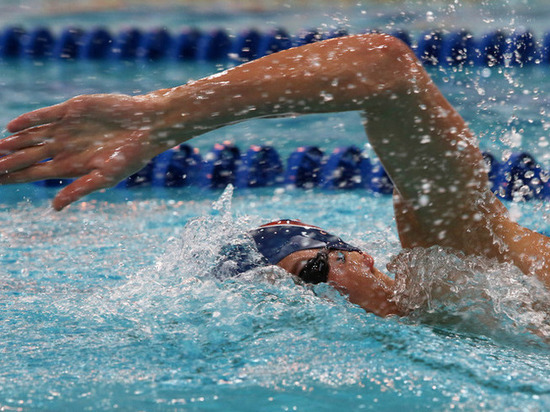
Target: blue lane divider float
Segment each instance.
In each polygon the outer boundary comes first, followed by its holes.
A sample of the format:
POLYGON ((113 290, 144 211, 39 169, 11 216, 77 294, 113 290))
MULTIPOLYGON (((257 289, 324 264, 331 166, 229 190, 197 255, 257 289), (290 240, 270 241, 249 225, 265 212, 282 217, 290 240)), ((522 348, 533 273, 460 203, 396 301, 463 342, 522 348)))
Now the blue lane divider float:
MULTIPOLYGON (((161 28, 144 30, 137 28, 127 28, 115 33, 103 27, 84 30, 77 27, 66 27, 56 34, 46 27, 38 27, 27 30, 19 26, 0 28, 0 59, 108 60, 153 61, 164 59, 188 61, 217 61, 231 59, 240 62, 253 60, 271 53, 329 38, 344 36, 349 33, 343 28, 327 32, 316 30, 303 30, 293 36, 281 28, 263 32, 256 29, 243 30, 235 35, 224 29, 204 31, 194 28, 186 28, 177 32, 161 28)), ((534 64, 550 64, 550 32, 544 33, 539 42, 532 32, 524 30, 509 31, 499 30, 475 36, 465 30, 449 32, 434 30, 423 32, 414 42, 406 31, 396 30, 389 33, 401 39, 413 49, 418 57, 427 65, 464 66, 492 66, 496 65, 523 66, 534 64)))
POLYGON ((260 187, 273 186, 282 184, 284 180, 283 171, 283 164, 277 151, 272 146, 262 146, 252 145, 247 152, 242 155, 239 167, 238 166, 235 182, 235 186, 239 188, 254 187, 260 187))
POLYGON ((245 61, 249 61, 258 58, 262 41, 262 37, 261 33, 256 30, 246 30, 238 34, 234 40, 231 47, 230 56, 239 60, 245 61))
POLYGON ((38 59, 50 57, 54 44, 54 38, 50 31, 46 28, 38 28, 21 36, 21 47, 20 49, 23 54, 31 58, 38 59))
POLYGON ((79 55, 79 51, 81 43, 80 40, 83 34, 83 32, 79 29, 70 27, 63 30, 58 38, 55 43, 52 50, 52 57, 60 59, 71 60, 76 59, 79 55))
POLYGON ((303 188, 314 188, 319 182, 320 178, 321 164, 324 154, 322 150, 313 146, 307 146, 296 149, 290 156, 287 162, 287 168, 284 181, 287 185, 303 188))
POLYGON ((476 64, 483 66, 498 66, 504 64, 504 59, 507 48, 507 38, 503 32, 499 30, 493 32, 484 34, 478 45, 478 51, 476 54, 476 64))
POLYGON ((201 169, 200 178, 200 187, 215 189, 223 188, 229 184, 234 184, 237 171, 241 163, 241 154, 239 149, 230 143, 225 142, 224 144, 216 144, 212 150, 205 156, 201 169))
MULTIPOLYGON (((135 28, 122 30, 115 38, 114 36, 110 54, 115 59, 123 61, 132 61, 137 59, 142 35, 141 31, 135 28)), ((60 57, 57 53, 55 57, 60 57)))
POLYGON ((262 35, 258 51, 258 57, 267 55, 291 48, 293 44, 292 45, 292 40, 287 32, 283 29, 276 29, 262 35))
POLYGON ((200 38, 202 34, 199 30, 195 29, 187 29, 178 34, 174 39, 174 41, 170 56, 174 60, 180 60, 193 61, 197 59, 198 53, 198 43, 200 38))
POLYGON ((193 185, 197 185, 199 178, 203 160, 198 150, 186 144, 182 144, 171 150, 165 152, 156 157, 152 171, 152 178, 151 182, 153 186, 162 187, 179 187, 193 185))
POLYGON ((203 34, 198 38, 196 49, 197 47, 197 52, 196 59, 200 61, 216 61, 225 59, 228 57, 231 46, 231 40, 225 30, 221 29, 203 34))
POLYGON ((86 32, 82 38, 82 43, 78 50, 78 57, 82 59, 93 60, 103 60, 111 55, 111 48, 113 41, 111 34, 105 29, 99 28, 86 32))
POLYGON ((328 157, 321 168, 320 187, 327 189, 354 189, 359 187, 363 180, 361 174, 361 169, 360 164, 362 156, 360 150, 354 146, 348 147, 337 147, 328 157))
POLYGON ((19 57, 22 53, 22 38, 25 32, 22 28, 16 27, 8 27, 1 32, 0 39, 0 56, 4 58, 14 58, 19 57))
MULTIPOLYGON (((205 156, 201 156, 197 149, 185 144, 158 155, 141 170, 118 184, 117 188, 127 189, 151 186, 168 188, 190 186, 200 187, 206 189, 220 189, 231 183, 238 188, 281 187, 293 187, 306 189, 319 188, 329 190, 366 190, 375 194, 390 195, 393 191, 393 185, 388 175, 378 160, 366 156, 361 150, 354 146, 337 147, 329 154, 315 146, 298 147, 288 158, 285 166, 278 153, 273 147, 253 145, 245 152, 227 141, 222 144, 216 144, 205 156)), ((493 191, 501 198, 514 201, 536 199, 550 199, 550 173, 542 168, 533 156, 525 151, 511 154, 503 163, 487 152, 483 154, 493 191)), ((48 179, 35 184, 47 187, 58 187, 71 183, 71 179, 48 179)))
POLYGON ((170 54, 170 50, 173 44, 173 39, 171 34, 165 29, 161 28, 144 33, 141 37, 137 55, 141 60, 150 61, 157 61, 165 58, 170 54))
POLYGON ((422 34, 418 40, 416 49, 415 53, 422 63, 426 65, 431 65, 435 66, 438 65, 441 59, 441 53, 443 38, 441 32, 437 31, 429 31, 422 34))
POLYGON ((512 154, 503 164, 498 165, 498 172, 494 174, 493 187, 493 191, 503 198, 508 200, 523 199, 527 200, 532 199, 546 199, 550 198, 550 186, 548 180, 549 176, 548 172, 542 169, 532 155, 523 152, 512 154))

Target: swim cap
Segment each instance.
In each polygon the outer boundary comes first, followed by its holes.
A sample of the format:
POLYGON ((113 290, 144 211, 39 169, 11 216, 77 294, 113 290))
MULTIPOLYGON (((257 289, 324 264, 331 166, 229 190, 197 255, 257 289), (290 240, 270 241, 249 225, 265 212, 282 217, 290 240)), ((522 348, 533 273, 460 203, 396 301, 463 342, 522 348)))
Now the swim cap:
POLYGON ((318 227, 305 224, 299 221, 286 219, 269 223, 251 231, 250 234, 255 242, 258 250, 266 259, 270 264, 275 265, 288 255, 297 251, 309 249, 321 249, 325 248, 333 250, 350 251, 360 251, 362 250, 345 242, 340 238, 325 231, 318 227))

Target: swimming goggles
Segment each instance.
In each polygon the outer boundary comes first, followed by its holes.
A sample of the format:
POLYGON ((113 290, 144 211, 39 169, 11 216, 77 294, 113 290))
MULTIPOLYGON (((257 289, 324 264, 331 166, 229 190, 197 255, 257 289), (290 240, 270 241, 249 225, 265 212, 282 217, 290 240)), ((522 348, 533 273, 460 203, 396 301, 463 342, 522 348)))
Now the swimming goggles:
POLYGON ((297 276, 306 283, 315 284, 322 283, 326 283, 328 280, 328 276, 330 269, 328 261, 328 257, 329 249, 323 249, 313 258, 309 259, 297 276))

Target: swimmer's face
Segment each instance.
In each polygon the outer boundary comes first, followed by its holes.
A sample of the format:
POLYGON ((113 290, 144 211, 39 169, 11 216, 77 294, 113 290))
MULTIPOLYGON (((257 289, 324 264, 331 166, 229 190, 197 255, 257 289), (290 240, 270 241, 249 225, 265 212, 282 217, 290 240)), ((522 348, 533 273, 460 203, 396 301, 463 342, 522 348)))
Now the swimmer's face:
MULTIPOLYGON (((373 257, 363 252, 330 250, 325 252, 328 265, 328 283, 347 296, 350 302, 357 304, 366 310, 381 316, 397 313, 397 309, 394 303, 389 301, 392 291, 393 281, 373 266, 373 257)), ((319 258, 320 249, 308 249, 295 252, 287 256, 277 264, 290 273, 299 276, 305 266, 319 258)))

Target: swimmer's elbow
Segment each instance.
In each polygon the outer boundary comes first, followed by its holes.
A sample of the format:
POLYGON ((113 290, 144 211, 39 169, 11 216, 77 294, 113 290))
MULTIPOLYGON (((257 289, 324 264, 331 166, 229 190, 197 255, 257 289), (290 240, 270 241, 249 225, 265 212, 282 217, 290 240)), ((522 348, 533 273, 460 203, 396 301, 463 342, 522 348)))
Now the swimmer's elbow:
POLYGON ((380 49, 385 50, 385 54, 389 56, 394 55, 392 56, 398 57, 410 53, 414 54, 408 45, 397 37, 388 34, 382 33, 369 33, 365 34, 362 34, 355 36, 364 44, 362 45, 368 48, 376 47, 380 49))
POLYGON ((368 91, 370 95, 385 95, 393 95, 392 98, 409 93, 412 87, 418 86, 431 81, 423 68, 421 63, 408 45, 399 39, 391 35, 376 33, 357 35, 356 39, 358 47, 354 56, 356 60, 353 65, 357 68, 356 75, 368 87, 373 89, 368 91))

